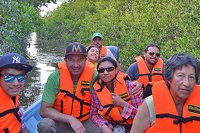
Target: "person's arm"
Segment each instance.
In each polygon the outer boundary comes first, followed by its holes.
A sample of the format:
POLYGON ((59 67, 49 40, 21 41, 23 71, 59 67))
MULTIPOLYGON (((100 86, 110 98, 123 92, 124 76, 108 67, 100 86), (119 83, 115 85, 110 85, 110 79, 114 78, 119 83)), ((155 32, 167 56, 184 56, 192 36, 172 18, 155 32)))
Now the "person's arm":
POLYGON ((121 116, 125 118, 126 119, 130 118, 128 117, 134 118, 138 110, 138 108, 142 103, 143 102, 142 95, 137 95, 139 96, 132 95, 133 90, 137 89, 140 90, 141 90, 140 93, 142 93, 142 90, 141 85, 139 84, 135 84, 135 82, 132 82, 128 80, 126 80, 126 85, 128 89, 129 93, 129 94, 131 98, 132 105, 126 102, 124 105, 126 105, 123 108, 122 113, 121 111, 121 116))
POLYGON ((146 102, 144 101, 140 107, 139 106, 138 111, 135 117, 131 128, 131 132, 129 133, 144 133, 149 127, 150 129, 150 117, 148 108, 146 102))
POLYGON ((91 105, 91 109, 90 114, 93 121, 97 124, 100 129, 102 129, 102 131, 106 133, 113 130, 111 129, 113 128, 111 124, 106 120, 101 117, 98 113, 98 110, 100 110, 104 108, 102 107, 100 102, 98 98, 97 97, 97 96, 93 90, 92 94, 91 105))
POLYGON ((124 100, 118 95, 114 93, 112 93, 112 97, 113 103, 115 106, 121 106, 123 109, 121 113, 121 116, 125 118, 125 119, 130 118, 128 117, 132 114, 133 106, 124 100))
POLYGON ((127 81, 126 83, 129 89, 129 93, 132 95, 140 97, 144 96, 143 95, 143 91, 142 84, 140 82, 136 81, 131 81, 133 82, 127 81))
POLYGON ((140 83, 138 84, 134 82, 127 80, 126 81, 126 85, 128 89, 131 99, 132 103, 132 105, 122 99, 121 98, 121 97, 115 94, 112 94, 113 98, 113 103, 116 105, 118 105, 122 107, 123 109, 121 113, 121 116, 126 119, 130 118, 128 117, 134 118, 137 112, 137 108, 141 105, 143 101, 142 99, 142 95, 137 96, 133 95, 132 94, 133 90, 135 89, 141 93, 142 93, 142 88, 140 83))
POLYGON ((132 63, 129 67, 126 72, 128 74, 132 81, 135 80, 137 80, 139 78, 139 74, 138 67, 136 62, 132 63))

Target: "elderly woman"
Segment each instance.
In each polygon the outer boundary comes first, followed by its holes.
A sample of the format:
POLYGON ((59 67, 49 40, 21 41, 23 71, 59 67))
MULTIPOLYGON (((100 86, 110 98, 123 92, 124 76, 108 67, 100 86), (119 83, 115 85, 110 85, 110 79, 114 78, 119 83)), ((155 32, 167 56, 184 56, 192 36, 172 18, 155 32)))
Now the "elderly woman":
POLYGON ((91 111, 91 116, 94 122, 101 128, 104 133, 111 133, 114 129, 114 131, 119 130, 116 132, 125 132, 123 133, 130 131, 131 125, 134 117, 137 111, 138 106, 141 105, 142 101, 142 88, 140 83, 140 87, 135 88, 135 85, 139 82, 134 82, 130 81, 126 74, 121 72, 118 72, 117 68, 117 64, 115 60, 110 57, 105 57, 101 59, 100 59, 97 66, 97 72, 98 70, 99 77, 95 83, 94 86, 94 90, 92 94, 91 111))
POLYGON ((146 98, 143 103, 139 108, 138 112, 135 118, 132 126, 131 133, 158 133, 156 132, 163 133, 167 133, 171 132, 176 133, 200 133, 200 86, 196 84, 198 80, 199 74, 199 68, 200 70, 199 62, 195 58, 190 55, 186 54, 179 53, 172 56, 166 63, 164 67, 164 75, 165 81, 160 81, 153 84, 152 89, 152 95, 146 98))

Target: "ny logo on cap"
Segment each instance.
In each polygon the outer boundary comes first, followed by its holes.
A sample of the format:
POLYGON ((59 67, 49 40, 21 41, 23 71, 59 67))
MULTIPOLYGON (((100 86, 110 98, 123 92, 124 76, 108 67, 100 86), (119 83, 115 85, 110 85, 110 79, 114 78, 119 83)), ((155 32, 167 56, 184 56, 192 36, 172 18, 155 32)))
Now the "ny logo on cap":
POLYGON ((79 44, 78 46, 77 44, 77 48, 76 45, 73 45, 72 52, 82 52, 82 51, 79 44))
POLYGON ((20 57, 18 56, 14 56, 12 57, 13 59, 13 63, 22 63, 20 61, 20 57))

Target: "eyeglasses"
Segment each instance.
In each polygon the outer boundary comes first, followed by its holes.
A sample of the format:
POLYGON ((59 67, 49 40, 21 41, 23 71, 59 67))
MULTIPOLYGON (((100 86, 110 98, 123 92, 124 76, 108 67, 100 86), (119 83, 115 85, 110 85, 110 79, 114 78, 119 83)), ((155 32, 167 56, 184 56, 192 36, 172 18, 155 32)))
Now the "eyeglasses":
POLYGON ((26 79, 26 75, 24 74, 15 75, 11 74, 0 74, 0 76, 3 76, 5 82, 8 83, 12 83, 15 79, 16 78, 18 79, 16 80, 20 83, 24 83, 26 79))
POLYGON ((160 53, 149 52, 150 57, 151 56, 155 56, 154 55, 157 57, 160 57, 160 53))
POLYGON ((106 69, 107 72, 110 72, 114 70, 116 68, 114 67, 110 67, 106 68, 102 68, 98 70, 97 69, 98 73, 104 73, 106 69))

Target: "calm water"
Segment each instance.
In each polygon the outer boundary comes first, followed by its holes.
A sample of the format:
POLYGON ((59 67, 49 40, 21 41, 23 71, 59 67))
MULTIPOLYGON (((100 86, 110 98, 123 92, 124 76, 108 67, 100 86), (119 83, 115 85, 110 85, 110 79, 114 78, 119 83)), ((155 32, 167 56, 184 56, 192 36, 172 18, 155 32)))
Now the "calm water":
MULTIPOLYGON (((62 61, 64 56, 66 44, 65 45, 57 42, 48 42, 50 41, 42 42, 37 42, 37 37, 36 33, 32 33, 29 39, 28 40, 30 44, 30 45, 26 50, 28 61, 34 67, 32 71, 28 74, 28 78, 25 87, 24 91, 22 93, 20 98, 21 106, 25 109, 36 101, 40 99, 41 99, 43 91, 44 86, 48 77, 56 68, 58 62, 62 61)), ((41 8, 40 16, 41 15, 42 16, 50 14, 54 9, 59 7, 63 2, 67 2, 69 0, 57 0, 57 2, 55 5, 53 2, 49 3, 46 3, 46 6, 39 7, 41 8)))
POLYGON ((29 73, 28 74, 28 78, 26 83, 25 88, 21 95, 20 99, 22 107, 25 109, 33 103, 38 100, 41 99, 43 90, 43 88, 49 75, 55 70, 58 62, 62 61, 64 56, 66 44, 59 44, 55 42, 46 42, 40 43, 42 42, 37 42, 37 37, 36 33, 32 33, 30 36, 29 40, 30 44, 30 47, 27 47, 26 51, 27 55, 28 61, 34 67, 32 71, 29 73))

